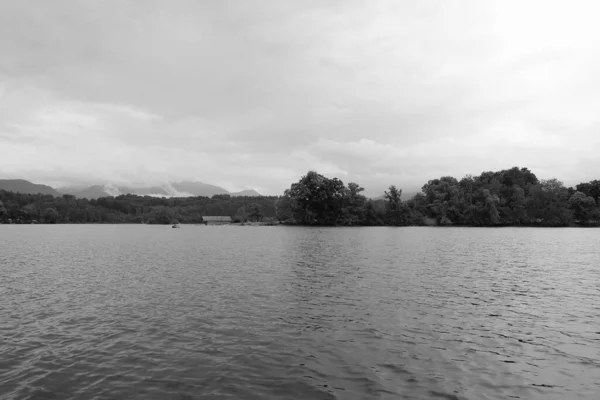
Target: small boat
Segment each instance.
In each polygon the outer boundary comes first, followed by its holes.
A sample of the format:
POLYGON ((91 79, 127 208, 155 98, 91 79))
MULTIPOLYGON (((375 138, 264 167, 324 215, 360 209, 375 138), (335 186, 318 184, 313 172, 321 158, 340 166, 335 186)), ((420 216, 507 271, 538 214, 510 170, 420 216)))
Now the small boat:
POLYGON ((178 224, 174 224, 173 223, 172 228, 180 228, 180 225, 178 224))

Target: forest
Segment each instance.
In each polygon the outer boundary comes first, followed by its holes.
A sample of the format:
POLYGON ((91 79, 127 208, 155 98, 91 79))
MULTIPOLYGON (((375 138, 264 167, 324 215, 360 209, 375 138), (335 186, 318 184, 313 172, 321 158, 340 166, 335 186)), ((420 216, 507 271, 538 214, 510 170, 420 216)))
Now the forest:
POLYGON ((277 215, 279 219, 305 225, 385 225, 394 226, 425 225, 448 226, 542 226, 553 227, 576 226, 600 226, 600 181, 596 180, 579 184, 574 187, 566 187, 557 179, 539 180, 528 168, 514 168, 493 172, 484 172, 477 176, 468 175, 459 180, 448 175, 428 181, 414 197, 404 202, 401 198, 402 190, 393 185, 385 192, 382 201, 367 200, 361 193, 364 189, 355 183, 344 184, 337 178, 330 179, 311 171, 290 187, 278 201, 277 215))
POLYGON ((237 221, 275 219, 274 203, 277 197, 233 197, 229 195, 216 195, 212 197, 190 197, 170 198, 134 195, 130 194, 113 197, 103 197, 96 199, 77 198, 66 194, 59 197, 41 194, 22 194, 0 190, 0 223, 45 223, 49 224, 62 223, 136 223, 162 224, 183 223, 202 223, 202 216, 230 216, 237 221))
POLYGON ((256 221, 270 221, 293 225, 338 226, 538 226, 556 227, 577 226, 600 226, 600 180, 585 182, 567 188, 557 179, 540 180, 528 168, 514 168, 493 172, 484 172, 477 176, 468 175, 459 180, 449 175, 428 181, 418 194, 407 200, 402 200, 402 190, 391 184, 379 199, 368 199, 361 193, 365 190, 357 183, 351 182, 346 185, 337 178, 329 178, 310 170, 280 196, 234 197, 227 195, 217 195, 210 197, 161 198, 128 194, 89 200, 68 195, 57 197, 39 194, 22 194, 0 190, 0 223, 148 223, 153 224, 200 223, 203 216, 231 216, 235 222, 256 221))

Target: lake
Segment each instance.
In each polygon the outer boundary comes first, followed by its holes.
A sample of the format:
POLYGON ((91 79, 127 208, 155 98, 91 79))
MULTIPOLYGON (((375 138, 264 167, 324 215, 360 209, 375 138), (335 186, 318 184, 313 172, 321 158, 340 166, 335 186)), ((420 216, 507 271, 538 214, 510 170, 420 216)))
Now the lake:
POLYGON ((142 225, 0 225, 0 399, 331 399, 600 399, 600 229, 486 228, 327 228, 203 226, 182 225, 182 229, 142 225))

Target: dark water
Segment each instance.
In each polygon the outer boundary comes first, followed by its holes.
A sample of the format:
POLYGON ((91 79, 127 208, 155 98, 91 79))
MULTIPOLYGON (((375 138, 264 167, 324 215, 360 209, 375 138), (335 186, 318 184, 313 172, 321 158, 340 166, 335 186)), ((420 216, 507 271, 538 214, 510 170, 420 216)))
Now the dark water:
POLYGON ((600 229, 497 229, 381 228, 335 229, 185 226, 180 229, 143 226, 0 226, 0 399, 443 399, 600 399, 600 229))

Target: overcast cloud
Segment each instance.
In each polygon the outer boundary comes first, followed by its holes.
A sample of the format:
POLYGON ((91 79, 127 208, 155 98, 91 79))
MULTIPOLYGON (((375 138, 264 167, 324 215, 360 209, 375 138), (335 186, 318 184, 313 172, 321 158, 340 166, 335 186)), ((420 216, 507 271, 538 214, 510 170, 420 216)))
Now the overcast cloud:
POLYGON ((359 0, 117 1, 28 1, 0 0, 0 178, 22 178, 53 185, 79 182, 98 183, 158 183, 165 180, 197 180, 235 190, 254 188, 266 194, 278 194, 309 170, 359 183, 375 196, 392 183, 407 190, 417 188, 430 179, 446 175, 460 176, 516 166, 528 167, 541 178, 557 177, 569 184, 600 178, 597 159, 600 149, 600 50, 599 5, 594 1, 441 1, 359 0))

